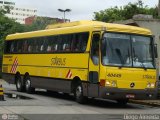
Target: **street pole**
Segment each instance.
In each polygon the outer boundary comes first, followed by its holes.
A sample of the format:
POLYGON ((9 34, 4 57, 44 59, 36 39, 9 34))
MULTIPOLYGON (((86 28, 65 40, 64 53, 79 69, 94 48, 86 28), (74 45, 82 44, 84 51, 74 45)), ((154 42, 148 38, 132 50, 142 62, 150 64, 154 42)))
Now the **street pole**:
POLYGON ((65 10, 64 13, 64 17, 63 21, 65 24, 65 10))
POLYGON ((65 24, 66 21, 65 16, 65 12, 70 12, 71 10, 72 9, 68 9, 62 10, 64 9, 59 9, 57 10, 64 13, 63 23, 64 22, 65 24))

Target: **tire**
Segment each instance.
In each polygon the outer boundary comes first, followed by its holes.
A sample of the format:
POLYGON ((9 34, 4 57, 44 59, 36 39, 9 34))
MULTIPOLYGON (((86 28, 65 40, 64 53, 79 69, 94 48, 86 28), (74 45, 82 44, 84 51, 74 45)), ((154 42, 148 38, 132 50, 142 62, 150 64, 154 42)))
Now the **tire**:
POLYGON ((15 81, 16 79, 15 83, 16 81, 16 88, 18 92, 24 92, 24 86, 22 82, 21 76, 19 75, 17 75, 15 81))
POLYGON ((83 88, 81 83, 80 83, 75 86, 74 95, 76 102, 81 103, 79 104, 83 104, 87 102, 87 97, 83 96, 83 88))
POLYGON ((117 100, 117 103, 121 105, 126 105, 127 104, 129 100, 127 99, 119 99, 121 100, 117 100))
POLYGON ((25 89, 27 93, 31 94, 35 92, 35 88, 31 87, 31 81, 28 75, 26 78, 25 76, 25 89))

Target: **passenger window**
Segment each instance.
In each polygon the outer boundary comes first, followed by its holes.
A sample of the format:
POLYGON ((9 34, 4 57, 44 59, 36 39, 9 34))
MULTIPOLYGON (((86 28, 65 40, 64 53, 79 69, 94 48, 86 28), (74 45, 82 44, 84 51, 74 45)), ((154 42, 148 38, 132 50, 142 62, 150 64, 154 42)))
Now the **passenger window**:
POLYGON ((83 51, 83 53, 86 49, 89 36, 89 34, 88 33, 84 33, 80 35, 80 38, 82 42, 81 43, 81 51, 83 51))
POLYGON ((51 39, 52 43, 51 48, 52 52, 57 52, 58 50, 59 45, 60 47, 60 41, 58 40, 58 36, 52 36, 51 39))
POLYGON ((33 48, 32 44, 32 40, 30 40, 32 39, 28 40, 28 52, 31 53, 33 48))
POLYGON ((47 37, 48 42, 47 47, 47 52, 52 52, 52 49, 53 45, 52 47, 53 43, 52 37, 47 37))
POLYGON ((43 39, 41 38, 37 38, 36 41, 36 52, 41 52, 41 46, 43 43, 43 39))
POLYGON ((12 53, 14 48, 14 41, 5 41, 5 53, 12 53))
POLYGON ((6 45, 5 50, 6 53, 37 53, 42 52, 40 53, 52 52, 84 52, 86 48, 88 40, 89 35, 90 34, 86 32, 86 33, 69 34, 63 35, 52 36, 44 37, 37 37, 24 39, 11 41, 7 41, 5 45, 6 45))
POLYGON ((41 38, 41 39, 40 52, 46 52, 47 50, 47 42, 46 38, 42 37, 44 38, 41 38))
POLYGON ((72 48, 73 52, 77 52, 81 50, 79 50, 80 46, 80 41, 78 39, 78 34, 75 34, 72 38, 72 48))
POLYGON ((14 50, 15 48, 14 52, 17 53, 21 53, 22 51, 22 41, 17 41, 19 40, 15 41, 15 45, 14 50))
POLYGON ((39 38, 33 38, 32 41, 32 51, 33 53, 37 52, 37 46, 38 48, 37 43, 37 39, 39 38))
POLYGON ((47 52, 52 52, 51 49, 51 45, 48 45, 47 48, 47 52))
POLYGON ((35 43, 35 51, 33 51, 37 53, 40 52, 40 44, 41 46, 40 42, 40 38, 36 38, 35 41, 36 45, 35 43))
MULTIPOLYGON (((14 41, 11 42, 10 52, 13 53, 14 51, 15 46, 14 45, 14 41)), ((7 46, 8 48, 9 50, 9 46, 7 46)))
POLYGON ((11 48, 12 53, 16 53, 17 51, 17 41, 13 41, 13 45, 12 43, 11 48))
POLYGON ((63 51, 66 52, 70 52, 71 50, 71 44, 72 40, 70 36, 72 35, 64 35, 63 38, 62 42, 63 46, 63 51))
POLYGON ((89 33, 78 33, 80 34, 75 34, 75 36, 73 38, 73 51, 76 52, 84 52, 86 49, 87 43, 88 41, 89 33))
POLYGON ((94 34, 92 38, 92 43, 91 54, 91 58, 93 62, 93 64, 98 65, 99 63, 99 45, 100 35, 98 34, 94 34))
POLYGON ((22 52, 25 53, 26 53, 28 48, 28 43, 26 39, 25 42, 24 40, 22 47, 23 45, 23 49, 22 52))

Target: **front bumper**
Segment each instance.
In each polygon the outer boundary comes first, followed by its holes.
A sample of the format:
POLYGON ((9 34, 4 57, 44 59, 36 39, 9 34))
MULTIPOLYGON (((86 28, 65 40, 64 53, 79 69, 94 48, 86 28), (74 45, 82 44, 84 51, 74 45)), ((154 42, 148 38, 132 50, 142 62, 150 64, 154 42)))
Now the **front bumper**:
POLYGON ((158 82, 158 98, 160 98, 160 79, 158 82))
POLYGON ((152 99, 152 100, 157 98, 157 89, 146 89, 142 90, 128 89, 111 88, 107 87, 100 87, 99 92, 99 94, 100 98, 109 99, 117 100, 120 99, 128 99, 143 100, 152 99))

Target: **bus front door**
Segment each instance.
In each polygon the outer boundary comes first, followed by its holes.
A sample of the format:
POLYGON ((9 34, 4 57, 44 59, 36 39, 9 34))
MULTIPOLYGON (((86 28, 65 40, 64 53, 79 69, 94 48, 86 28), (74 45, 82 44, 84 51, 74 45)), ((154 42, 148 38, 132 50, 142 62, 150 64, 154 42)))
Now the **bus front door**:
POLYGON ((99 74, 99 52, 100 54, 99 50, 100 50, 99 48, 100 34, 99 32, 95 32, 95 34, 94 32, 92 36, 91 49, 90 55, 89 66, 89 77, 88 92, 88 97, 98 97, 99 87, 98 88, 99 74))

